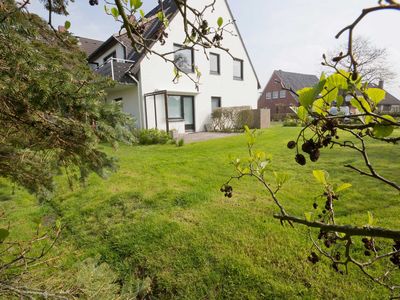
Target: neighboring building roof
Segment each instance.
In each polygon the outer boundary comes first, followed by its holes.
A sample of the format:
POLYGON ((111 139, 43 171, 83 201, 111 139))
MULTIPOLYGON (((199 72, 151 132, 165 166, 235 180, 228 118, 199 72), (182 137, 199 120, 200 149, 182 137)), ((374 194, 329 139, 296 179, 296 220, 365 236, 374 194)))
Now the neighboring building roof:
MULTIPOLYGON (((381 101, 378 105, 378 106, 389 105, 400 105, 400 100, 398 99, 387 91, 385 89, 386 94, 385 99, 381 101)), ((384 89, 383 86, 383 81, 381 86, 374 84, 370 84, 370 86, 378 88, 384 89)))
MULTIPOLYGON (((280 79, 284 87, 297 91, 306 87, 312 87, 319 82, 318 76, 312 75, 299 73, 287 72, 280 70, 275 70, 274 72, 280 79)), ((297 95, 294 95, 296 99, 297 99, 297 95)))
POLYGON ((88 57, 98 48, 104 43, 104 41, 96 40, 88 38, 80 37, 76 37, 78 40, 78 45, 80 48, 80 49, 86 53, 88 57))

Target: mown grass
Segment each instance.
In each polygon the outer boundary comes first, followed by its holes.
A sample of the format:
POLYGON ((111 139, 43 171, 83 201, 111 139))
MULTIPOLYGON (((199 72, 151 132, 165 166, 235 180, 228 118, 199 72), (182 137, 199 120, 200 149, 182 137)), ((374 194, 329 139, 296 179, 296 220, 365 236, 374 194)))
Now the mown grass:
MULTIPOLYGON (((162 146, 128 147, 123 146, 115 153, 104 147, 119 158, 120 170, 105 180, 92 175, 85 188, 76 187, 72 192, 63 178, 59 178, 57 194, 50 203, 39 205, 33 197, 20 190, 12 196, 10 184, 2 182, 1 204, 12 224, 12 236, 29 238, 37 223, 53 219, 52 215, 58 215, 65 226, 63 237, 55 251, 60 255, 58 276, 66 276, 77 262, 89 257, 96 257, 102 262, 106 262, 117 272, 121 283, 129 283, 134 278, 151 278, 154 299, 323 299, 381 299, 389 295, 387 291, 374 284, 353 267, 348 275, 341 275, 332 270, 327 261, 312 266, 307 260, 311 246, 306 229, 297 225, 295 229, 284 227, 271 217, 277 209, 260 185, 248 178, 234 184, 234 198, 226 199, 218 189, 234 172, 227 156, 247 156, 244 135, 177 147, 173 145, 162 146)), ((256 148, 272 154, 274 170, 290 173, 291 177, 279 197, 291 213, 301 215, 306 211, 312 211, 313 198, 322 192, 311 175, 312 169, 327 169, 333 182, 349 182, 354 186, 344 193, 337 207, 337 215, 341 223, 367 224, 367 211, 372 211, 378 221, 377 225, 400 229, 400 196, 394 190, 371 179, 359 176, 342 168, 345 163, 358 164, 359 158, 356 153, 344 149, 323 151, 320 162, 302 167, 294 163, 294 153, 286 148, 286 143, 295 136, 299 129, 276 127, 261 132, 256 148)), ((370 152, 371 160, 383 175, 400 180, 398 160, 400 150, 398 146, 371 143, 370 152)))

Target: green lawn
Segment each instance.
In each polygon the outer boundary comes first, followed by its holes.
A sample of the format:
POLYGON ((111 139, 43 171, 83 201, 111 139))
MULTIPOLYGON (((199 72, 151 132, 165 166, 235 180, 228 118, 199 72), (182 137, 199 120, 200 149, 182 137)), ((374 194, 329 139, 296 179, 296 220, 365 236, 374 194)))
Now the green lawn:
MULTIPOLYGON (((53 263, 52 284, 61 286, 80 271, 78 262, 90 257, 109 264, 118 278, 117 282, 126 288, 143 280, 151 281, 154 299, 364 299, 381 299, 390 295, 382 288, 375 285, 352 267, 349 275, 341 275, 330 269, 328 261, 312 266, 307 260, 311 246, 306 229, 297 225, 295 229, 283 227, 271 216, 278 211, 261 186, 251 179, 233 183, 235 196, 228 200, 218 189, 233 172, 228 155, 246 156, 246 148, 244 135, 187 145, 180 148, 173 146, 122 147, 114 154, 119 158, 120 170, 105 180, 92 175, 86 188, 76 187, 72 192, 62 177, 58 181, 58 192, 52 202, 40 205, 22 190, 17 190, 15 195, 10 195, 11 187, 5 181, 1 182, 0 204, 13 224, 12 233, 13 238, 29 237, 36 223, 51 224, 58 214, 65 226, 63 237, 52 255, 60 258, 53 263)), ((337 209, 338 220, 343 224, 351 222, 361 225, 367 224, 367 212, 372 211, 379 225, 399 229, 399 194, 387 186, 377 185, 375 181, 345 170, 341 165, 359 160, 355 153, 342 149, 338 151, 323 150, 320 162, 302 167, 294 163, 294 151, 286 149, 286 143, 295 136, 299 129, 275 127, 261 132, 256 148, 272 154, 274 168, 291 174, 291 180, 284 188, 281 195, 282 201, 290 212, 302 216, 304 211, 312 211, 313 198, 321 192, 311 174, 313 169, 328 169, 333 183, 350 182, 354 186, 344 193, 337 209)), ((400 173, 398 162, 400 146, 373 144, 371 148, 371 160, 383 174, 399 181, 400 173)), ((39 273, 44 279, 49 273, 39 273)))

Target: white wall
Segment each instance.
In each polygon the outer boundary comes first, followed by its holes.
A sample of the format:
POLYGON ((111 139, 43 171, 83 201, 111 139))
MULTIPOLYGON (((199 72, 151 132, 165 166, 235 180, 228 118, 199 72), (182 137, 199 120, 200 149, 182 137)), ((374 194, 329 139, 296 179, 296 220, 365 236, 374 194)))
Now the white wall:
MULTIPOLYGON (((196 91, 194 83, 187 78, 182 77, 177 85, 172 82, 173 76, 173 66, 155 55, 150 56, 150 59, 144 59, 141 64, 141 76, 142 94, 150 93, 159 90, 166 90, 171 93, 178 94, 193 94, 195 97, 195 109, 196 131, 204 131, 204 127, 211 113, 211 96, 221 97, 221 105, 224 107, 241 106, 249 106, 256 108, 259 95, 256 77, 252 69, 244 48, 240 40, 239 36, 233 36, 227 33, 224 36, 223 47, 230 49, 230 53, 235 57, 244 61, 244 81, 238 81, 233 79, 233 60, 231 56, 222 50, 212 49, 211 52, 220 54, 221 75, 210 75, 210 64, 202 50, 198 49, 195 53, 195 65, 197 65, 202 73, 199 92, 196 91)), ((171 23, 168 32, 169 36, 164 47, 157 43, 153 49, 160 52, 173 51, 173 43, 182 44, 184 40, 183 25, 182 17, 178 14, 171 23)), ((216 26, 218 17, 222 16, 226 23, 232 19, 224 0, 217 0, 215 7, 215 12, 205 17, 210 23, 216 26)), ((208 0, 190 0, 190 4, 200 8, 209 2, 208 0)), ((237 35, 235 25, 228 27, 237 35)))
POLYGON ((139 106, 138 95, 138 89, 136 85, 120 85, 106 91, 107 93, 107 102, 109 103, 113 101, 118 98, 122 98, 123 104, 123 111, 129 114, 134 117, 138 126, 140 126, 141 117, 140 112, 141 110, 139 106))
POLYGON ((97 58, 95 62, 100 66, 104 63, 103 59, 115 51, 116 53, 117 58, 119 58, 124 59, 125 57, 124 47, 120 44, 119 43, 107 51, 102 54, 99 58, 97 58))

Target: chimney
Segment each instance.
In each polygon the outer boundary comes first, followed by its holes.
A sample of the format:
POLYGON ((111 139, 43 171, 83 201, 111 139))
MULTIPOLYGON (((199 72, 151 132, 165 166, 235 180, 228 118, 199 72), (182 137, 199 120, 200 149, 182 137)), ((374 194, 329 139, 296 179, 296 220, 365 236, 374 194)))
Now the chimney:
POLYGON ((378 88, 379 87, 381 89, 385 88, 384 87, 384 81, 383 80, 379 80, 378 88))
POLYGON ((66 28, 64 26, 60 25, 58 27, 58 32, 63 33, 67 32, 66 28))

